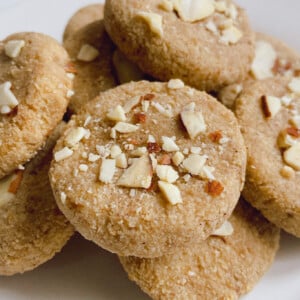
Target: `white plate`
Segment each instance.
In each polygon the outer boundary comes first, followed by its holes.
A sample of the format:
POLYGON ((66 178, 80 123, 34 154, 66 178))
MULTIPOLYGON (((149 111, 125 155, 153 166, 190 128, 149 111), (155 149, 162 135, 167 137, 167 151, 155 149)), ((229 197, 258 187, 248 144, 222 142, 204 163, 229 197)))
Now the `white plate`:
MULTIPOLYGON (((31 272, 9 278, 0 277, 0 300, 42 300, 77 300, 81 299, 94 300, 145 300, 149 298, 145 295, 132 283, 127 279, 126 275, 119 264, 116 256, 106 252, 78 236, 76 236, 53 260, 31 272)), ((50 1, 30 0, 17 1, 7 0, 0 0, 0 39, 5 38, 8 34, 18 31, 37 31, 49 34, 60 40, 65 25, 69 17, 80 7, 90 3, 88 0, 54 0, 50 1)), ((250 294, 243 298, 247 300, 300 300, 300 240, 284 234, 281 243, 281 248, 278 254, 274 265, 250 294)), ((248 10, 254 29, 268 33, 278 37, 300 51, 300 40, 299 36, 300 22, 299 14, 300 0, 266 0, 262 1, 244 0, 236 1, 248 10)))

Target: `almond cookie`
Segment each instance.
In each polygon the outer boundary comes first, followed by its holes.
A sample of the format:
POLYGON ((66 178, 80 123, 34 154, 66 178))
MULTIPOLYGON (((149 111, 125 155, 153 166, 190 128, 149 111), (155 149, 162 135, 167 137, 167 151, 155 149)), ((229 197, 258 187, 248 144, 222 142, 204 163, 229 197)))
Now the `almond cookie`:
POLYGON ((65 41, 70 37, 74 35, 77 31, 89 24, 99 20, 103 19, 103 12, 104 8, 103 4, 98 3, 100 4, 92 4, 84 7, 79 10, 71 17, 66 26, 63 36, 63 41, 65 41))
POLYGON ((65 111, 69 101, 67 97, 71 86, 71 81, 67 76, 65 68, 69 61, 67 53, 56 41, 49 37, 38 33, 17 33, 0 42, 0 162, 0 178, 13 172, 19 164, 23 164, 32 158, 43 145, 50 134, 61 120, 65 111))
POLYGON ((228 221, 212 236, 195 246, 178 250, 174 255, 168 255, 153 259, 130 257, 120 257, 120 260, 130 279, 134 281, 153 299, 167 300, 192 299, 210 300, 215 299, 238 299, 242 295, 250 291, 253 287, 269 268, 273 261, 279 245, 279 230, 265 219, 255 210, 243 201, 241 201, 228 221))
POLYGON ((44 149, 39 152, 38 155, 23 168, 0 180, 0 243, 1 247, 0 260, 0 275, 11 275, 31 270, 52 258, 66 243, 74 232, 73 228, 64 216, 59 210, 55 202, 49 181, 48 173, 52 156, 52 150, 59 135, 60 126, 51 137, 47 143, 44 149))
POLYGON ((300 117, 300 77, 277 77, 260 81, 248 83, 236 102, 236 115, 240 124, 248 152, 248 158, 245 188, 243 192, 245 199, 262 212, 267 219, 295 236, 300 237, 300 205, 299 201, 300 195, 300 117))
MULTIPOLYGON (((246 80, 261 80, 278 76, 287 76, 295 74, 300 70, 300 57, 298 53, 279 40, 271 36, 261 33, 256 33, 256 45, 255 56, 249 73, 246 80)), ((241 82, 224 88, 219 92, 218 97, 221 102, 229 108, 232 109, 236 100, 243 88, 243 83, 241 82)))
POLYGON ((165 81, 175 78, 181 78, 185 83, 202 90, 216 90, 245 78, 254 55, 254 35, 250 28, 246 12, 230 1, 197 0, 189 1, 161 0, 150 1, 144 0, 129 0, 125 3, 118 0, 108 0, 105 5, 104 20, 106 29, 112 39, 123 53, 146 73, 158 79, 165 81))
POLYGON ((72 60, 73 60, 69 70, 71 79, 73 77, 73 85, 74 95, 72 95, 69 107, 71 113, 78 113, 83 105, 97 96, 101 92, 116 86, 117 84, 113 74, 112 63, 112 57, 114 49, 114 46, 104 29, 103 21, 100 20, 87 25, 78 31, 65 41, 64 45, 72 60))
POLYGON ((209 95, 187 87, 179 80, 172 80, 167 83, 153 83, 145 81, 129 83, 103 93, 83 108, 80 115, 73 117, 55 149, 55 157, 50 173, 51 182, 58 205, 70 221, 82 235, 108 250, 125 256, 156 257, 173 251, 177 248, 192 244, 207 237, 229 217, 237 202, 243 185, 246 157, 243 140, 234 115, 221 104, 209 95))

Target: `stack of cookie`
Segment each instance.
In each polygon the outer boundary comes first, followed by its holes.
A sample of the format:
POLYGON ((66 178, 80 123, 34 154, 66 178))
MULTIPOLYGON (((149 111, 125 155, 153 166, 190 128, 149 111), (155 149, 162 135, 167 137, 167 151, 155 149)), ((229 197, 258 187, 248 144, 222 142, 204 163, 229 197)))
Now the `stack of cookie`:
MULTIPOLYGON (((55 216, 65 223, 65 241, 73 232, 65 218, 87 239, 118 255, 130 278, 154 299, 235 299, 251 290, 271 265, 279 245, 279 227, 299 237, 300 211, 299 196, 300 146, 300 84, 298 54, 277 40, 252 31, 245 11, 231 1, 211 0, 177 1, 173 0, 107 0, 105 6, 98 4, 81 9, 70 20, 65 30, 63 44, 71 59, 71 64, 60 46, 47 47, 47 56, 54 59, 50 64, 44 61, 43 38, 36 34, 21 34, 2 43, 1 63, 7 68, 0 83, 1 126, 0 165, 1 187, 7 187, 3 209, 16 206, 19 192, 31 208, 36 198, 23 192, 28 186, 19 171, 9 176, 19 165, 32 158, 61 119, 69 100, 67 124, 56 130, 62 133, 55 146, 49 175, 52 189, 57 204, 64 217, 57 212, 55 216), (43 128, 45 132, 39 141, 36 136, 43 128), (60 70, 56 78, 52 78, 55 67, 60 70), (39 103, 37 109, 31 101, 36 98, 39 103), (31 119, 39 120, 32 125, 26 123, 31 119), (35 35, 41 48, 35 47, 35 35), (20 140, 16 154, 16 139, 20 140), (32 117, 27 111, 35 111, 32 117), (70 80, 74 85, 70 91, 70 80)), ((46 194, 41 188, 42 175, 37 175, 44 165, 46 175, 49 161, 38 156, 28 165, 28 173, 40 197, 46 194)), ((7 265, 18 260, 10 256, 0 261, 6 274, 12 274, 7 265)), ((13 254, 20 246, 6 238, 5 243, 13 254)), ((7 213, 2 213, 6 218, 5 224, 15 225, 18 221, 7 217, 7 213)), ((57 230, 50 244, 56 243, 61 231, 57 230)), ((49 223, 39 218, 42 229, 49 223)), ((17 273, 27 270, 10 267, 17 273)))

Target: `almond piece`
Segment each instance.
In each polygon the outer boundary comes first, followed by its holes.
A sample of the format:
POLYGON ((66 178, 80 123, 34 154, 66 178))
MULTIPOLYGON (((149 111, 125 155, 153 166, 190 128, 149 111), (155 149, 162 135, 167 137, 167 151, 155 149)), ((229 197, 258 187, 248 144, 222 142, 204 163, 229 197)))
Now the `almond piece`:
POLYGON ((139 128, 140 127, 129 123, 119 122, 112 128, 115 130, 120 133, 131 133, 137 131, 139 128))
POLYGON ((116 165, 118 168, 125 169, 128 167, 128 164, 126 156, 124 153, 122 153, 116 157, 116 165))
POLYGON ((284 166, 280 171, 281 176, 282 176, 287 179, 291 179, 291 178, 295 177, 296 173, 294 169, 288 166, 284 166))
POLYGON ((190 22, 194 22, 199 21, 208 17, 212 15, 215 11, 214 1, 212 0, 187 0, 183 1, 179 0, 173 0, 174 8, 175 10, 183 21, 190 22))
POLYGON ((22 178, 22 174, 21 176, 17 174, 13 174, 5 177, 0 180, 0 207, 4 205, 10 201, 14 199, 17 190, 16 187, 20 187, 19 186, 22 178), (21 178, 21 179, 18 179, 18 175, 21 178))
POLYGON ((123 107, 124 112, 127 113, 129 112, 134 108, 140 104, 141 100, 142 97, 140 96, 136 96, 132 98, 127 101, 123 107))
POLYGON ((268 118, 273 118, 280 110, 282 106, 281 103, 281 99, 277 97, 271 96, 267 96, 263 95, 261 98, 261 103, 263 112, 265 117, 268 118))
POLYGON ((13 58, 14 58, 18 57, 22 49, 25 45, 25 41, 23 40, 11 40, 7 42, 4 47, 5 53, 8 57, 13 58))
POLYGON ((179 89, 184 88, 185 84, 184 83, 181 79, 173 79, 169 80, 169 81, 167 85, 169 89, 173 89, 175 90, 179 89))
POLYGON ((162 149, 167 152, 173 152, 181 150, 179 148, 173 139, 169 137, 163 136, 162 137, 162 149))
POLYGON ((152 180, 153 172, 151 161, 149 155, 145 155, 141 157, 136 159, 135 159, 131 166, 127 169, 126 169, 117 182, 117 185, 120 186, 132 188, 143 188, 148 189, 151 185, 152 180))
POLYGON ((172 162, 173 162, 175 166, 179 166, 183 161, 185 157, 184 156, 182 153, 178 151, 178 152, 175 153, 172 158, 172 162))
POLYGON ((290 127, 286 129, 287 134, 295 138, 300 138, 300 129, 298 129, 294 127, 290 127))
POLYGON ((229 221, 225 221, 223 225, 218 229, 214 231, 212 235, 217 236, 229 236, 233 234, 234 230, 233 226, 232 225, 229 221))
POLYGON ((159 164, 164 165, 171 165, 171 157, 167 154, 161 154, 163 155, 159 156, 158 160, 159 164))
POLYGON ((86 62, 90 62, 96 59, 99 55, 100 54, 98 50, 94 47, 88 44, 83 44, 77 56, 77 59, 80 61, 86 62))
POLYGON ((296 128, 300 129, 300 116, 298 115, 297 115, 293 117, 290 121, 296 128))
POLYGON ((161 152, 161 148, 159 144, 155 142, 154 143, 148 142, 147 145, 147 149, 149 152, 150 153, 157 153, 161 152))
POLYGON ((126 121, 127 118, 126 117, 125 112, 122 106, 119 105, 109 111, 107 115, 107 118, 113 121, 117 121, 123 122, 121 121, 126 121))
POLYGON ((290 90, 298 95, 300 95, 300 77, 296 77, 292 79, 288 86, 290 90))
POLYGON ((139 11, 136 16, 144 20, 147 24, 152 32, 160 37, 164 36, 163 35, 163 29, 162 16, 158 14, 144 11, 139 11))
POLYGON ((219 182, 215 180, 208 182, 205 189, 208 194, 214 197, 220 196, 224 189, 223 185, 219 182))
POLYGON ((168 12, 172 12, 174 7, 173 6, 172 0, 161 0, 159 4, 158 3, 158 7, 168 12))
POLYGON ((63 160, 73 155, 73 150, 69 149, 71 148, 65 147, 64 148, 59 151, 58 151, 54 154, 54 158, 56 162, 62 161, 63 160))
POLYGON ((73 147, 79 143, 86 135, 87 131, 82 127, 75 127, 77 128, 72 128, 67 134, 66 138, 65 139, 65 145, 72 148, 73 147))
POLYGON ((186 169, 186 171, 192 175, 200 175, 207 160, 207 158, 208 157, 195 154, 191 154, 182 162, 182 166, 186 169))
POLYGON ((156 168, 156 173, 160 180, 170 183, 174 183, 179 177, 178 172, 173 169, 173 167, 166 165, 158 165, 156 168))
POLYGON ((176 185, 162 181, 158 181, 158 184, 159 188, 168 202, 173 205, 179 204, 183 202, 182 199, 180 191, 176 185))
POLYGON ((295 169, 295 170, 300 171, 300 143, 297 143, 284 152, 283 158, 284 156, 284 161, 290 166, 295 169))
POLYGON ((206 166, 205 165, 200 173, 200 177, 204 179, 213 180, 215 180, 215 175, 214 177, 213 172, 215 169, 214 167, 206 166))
POLYGON ((111 158, 113 158, 114 159, 122 153, 122 151, 119 145, 113 145, 110 150, 110 154, 111 158))
POLYGON ((206 131, 206 126, 202 113, 198 111, 199 112, 189 111, 182 111, 180 115, 184 126, 186 129, 191 139, 192 139, 196 138, 199 134, 206 131))
MULTIPOLYGON (((5 107, 3 106, 8 107, 11 109, 15 107, 19 104, 19 102, 11 90, 12 85, 11 82, 8 81, 0 85, 0 108, 5 107)), ((4 111, 6 110, 2 110, 2 113, 6 112, 4 111)), ((10 113, 10 112, 11 111, 7 112, 10 113)))
POLYGON ((147 117, 145 113, 136 113, 135 115, 134 113, 134 118, 137 124, 138 123, 142 124, 146 123, 147 117))
POLYGON ((138 148, 132 151, 131 151, 130 155, 133 157, 140 157, 146 154, 147 154, 148 151, 146 147, 138 147, 138 148))
POLYGON ((116 160, 114 159, 102 159, 102 163, 100 169, 99 180, 104 183, 111 183, 115 173, 116 169, 116 160))
POLYGON ((216 131, 209 134, 209 136, 210 140, 215 143, 219 143, 222 137, 223 137, 221 131, 216 131))
POLYGON ((241 31, 235 26, 233 25, 229 27, 223 30, 222 29, 221 39, 220 37, 221 42, 223 42, 227 44, 235 44, 241 39, 243 35, 242 31, 241 31))
POLYGON ((284 148, 282 149, 288 148, 294 145, 298 142, 297 139, 292 136, 288 134, 286 130, 284 130, 279 134, 278 138, 277 143, 279 147, 280 148, 284 148))

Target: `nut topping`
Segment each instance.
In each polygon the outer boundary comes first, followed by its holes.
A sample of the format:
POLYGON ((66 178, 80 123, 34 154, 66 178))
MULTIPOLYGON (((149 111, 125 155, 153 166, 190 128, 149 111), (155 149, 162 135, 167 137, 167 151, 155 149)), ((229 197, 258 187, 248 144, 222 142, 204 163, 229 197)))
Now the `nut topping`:
POLYGON ((214 197, 220 196, 224 189, 224 188, 221 183, 215 180, 211 181, 210 181, 207 183, 205 191, 210 195, 214 197))
POLYGON ((2 114, 7 114, 11 112, 13 108, 15 108, 19 103, 17 99, 11 90, 12 85, 11 82, 8 81, 0 85, 0 109, 2 114))
POLYGON ((275 97, 271 96, 267 96, 263 95, 261 98, 262 109, 265 117, 268 118, 272 118, 280 111, 282 104, 281 106, 281 102, 280 98, 275 97))
POLYGON ((283 156, 286 163, 293 168, 298 171, 300 171, 300 143, 297 143, 289 148, 289 149, 285 151, 283 156))
POLYGON ((80 61, 87 62, 91 62, 97 58, 100 54, 98 50, 94 47, 88 44, 83 44, 77 56, 77 59, 80 61))
POLYGON ((213 234, 211 235, 218 236, 229 236, 233 234, 234 230, 232 225, 229 221, 225 221, 225 222, 219 229, 215 230, 213 234))
POLYGON ((164 36, 163 35, 162 18, 162 16, 161 15, 154 13, 147 12, 143 11, 139 11, 136 16, 144 20, 147 24, 152 32, 160 37, 164 36))
POLYGON ((107 117, 109 119, 113 121, 117 121, 123 122, 121 121, 126 121, 127 118, 126 117, 124 109, 119 105, 118 106, 108 112, 107 117))
POLYGON ((106 183, 111 183, 115 173, 116 169, 116 160, 114 159, 102 159, 102 162, 100 170, 99 179, 101 182, 106 183))
POLYGON ((175 205, 183 202, 182 201, 182 200, 180 191, 177 186, 173 185, 173 184, 162 181, 159 181, 158 184, 159 188, 168 202, 173 205, 175 205))
POLYGON ((13 58, 14 58, 18 57, 22 49, 25 45, 25 41, 23 40, 11 40, 7 42, 4 47, 5 53, 8 57, 13 58))
POLYGON ((206 126, 202 113, 198 111, 199 112, 189 111, 182 111, 180 115, 183 123, 191 139, 192 139, 196 138, 199 134, 206 131, 206 126))

